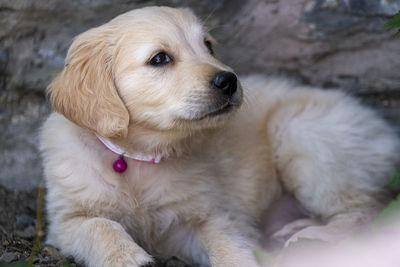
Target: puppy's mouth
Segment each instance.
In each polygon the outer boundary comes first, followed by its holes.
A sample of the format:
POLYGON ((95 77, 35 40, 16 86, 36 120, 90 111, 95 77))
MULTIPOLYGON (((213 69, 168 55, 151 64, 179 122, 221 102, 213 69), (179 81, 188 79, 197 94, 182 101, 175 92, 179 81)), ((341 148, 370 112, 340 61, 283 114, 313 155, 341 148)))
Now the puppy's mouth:
POLYGON ((214 117, 219 122, 219 118, 223 118, 227 116, 232 113, 241 106, 242 100, 242 94, 240 90, 232 96, 228 97, 221 95, 210 94, 208 93, 206 94, 192 95, 184 102, 186 107, 184 116, 180 117, 181 120, 188 121, 205 121, 208 119, 214 121, 214 117))
POLYGON ((233 109, 234 105, 234 104, 229 101, 226 102, 218 107, 211 110, 201 115, 194 118, 194 120, 201 120, 207 118, 216 116, 228 113, 233 109))

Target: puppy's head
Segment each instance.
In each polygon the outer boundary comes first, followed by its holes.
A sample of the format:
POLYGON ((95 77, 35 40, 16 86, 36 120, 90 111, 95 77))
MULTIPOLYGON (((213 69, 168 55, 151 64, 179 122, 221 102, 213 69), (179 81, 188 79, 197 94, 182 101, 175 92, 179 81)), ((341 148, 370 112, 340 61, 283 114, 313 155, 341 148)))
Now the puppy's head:
POLYGON ((53 108, 80 126, 106 137, 119 137, 126 136, 130 125, 134 124, 160 131, 170 130, 199 129, 216 126, 225 121, 236 107, 240 105, 242 98, 241 88, 236 76, 231 69, 220 62, 214 56, 213 47, 214 41, 191 12, 185 9, 175 9, 164 7, 152 7, 132 11, 124 14, 104 25, 90 30, 78 36, 73 43, 67 55, 65 68, 49 87, 49 93, 53 108))

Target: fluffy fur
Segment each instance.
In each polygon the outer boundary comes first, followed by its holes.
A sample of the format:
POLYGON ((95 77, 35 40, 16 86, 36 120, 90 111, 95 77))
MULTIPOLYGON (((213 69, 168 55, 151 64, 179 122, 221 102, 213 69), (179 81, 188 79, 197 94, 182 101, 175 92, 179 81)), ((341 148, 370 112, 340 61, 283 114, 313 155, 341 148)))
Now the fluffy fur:
POLYGON ((75 39, 67 55, 65 68, 48 88, 50 100, 54 111, 43 126, 41 137, 41 147, 48 190, 47 205, 50 224, 48 241, 89 266, 141 266, 152 261, 152 256, 167 257, 174 255, 188 262, 211 266, 257 266, 251 252, 258 244, 261 229, 271 204, 285 192, 292 194, 313 217, 323 219, 327 224, 317 225, 297 221, 283 227, 274 237, 281 238, 294 233, 289 242, 301 237, 316 238, 333 241, 360 223, 369 221, 380 208, 386 197, 383 187, 395 170, 399 143, 391 128, 372 111, 363 107, 355 100, 338 91, 324 91, 298 86, 285 81, 259 76, 241 77, 232 111, 211 117, 206 115, 219 105, 209 80, 218 72, 232 70, 209 53, 203 39, 213 41, 193 14, 189 10, 163 7, 152 7, 132 11, 118 17, 106 24, 83 33, 75 39), (95 133, 109 139, 129 152, 164 155, 163 162, 155 165, 127 159, 129 168, 122 174, 113 171, 112 165, 117 156, 96 139, 95 133), (173 63, 160 67, 151 66, 147 62, 161 50, 173 56, 173 63), (240 105, 243 86, 244 104, 240 105))

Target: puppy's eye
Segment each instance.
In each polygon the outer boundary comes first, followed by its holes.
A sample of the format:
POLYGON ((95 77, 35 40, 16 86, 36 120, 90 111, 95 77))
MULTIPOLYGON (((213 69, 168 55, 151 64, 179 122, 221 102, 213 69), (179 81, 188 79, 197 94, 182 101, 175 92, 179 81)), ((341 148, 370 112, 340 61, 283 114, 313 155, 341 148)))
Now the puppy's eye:
POLYGON ((210 41, 206 39, 204 39, 204 43, 207 48, 208 49, 210 54, 213 55, 214 55, 214 52, 211 41, 210 41))
POLYGON ((162 66, 171 62, 172 60, 170 56, 166 53, 164 52, 160 52, 152 58, 149 62, 150 65, 155 66, 162 66))

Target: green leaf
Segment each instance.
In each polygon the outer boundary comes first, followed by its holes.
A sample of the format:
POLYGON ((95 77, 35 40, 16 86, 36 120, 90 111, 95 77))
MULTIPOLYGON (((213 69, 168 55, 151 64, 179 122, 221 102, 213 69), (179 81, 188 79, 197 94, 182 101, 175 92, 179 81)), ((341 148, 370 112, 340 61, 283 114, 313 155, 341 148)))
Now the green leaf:
POLYGON ((15 262, 12 263, 8 263, 3 261, 0 261, 0 267, 26 267, 27 265, 27 261, 23 260, 15 262))
POLYGON ((394 200, 385 208, 383 210, 375 220, 373 223, 374 226, 387 222, 387 221, 400 213, 400 193, 395 200, 394 200))
MULTIPOLYGON (((385 186, 388 189, 396 189, 400 187, 400 166, 397 172, 392 178, 390 182, 385 186)), ((400 29, 399 32, 400 34, 400 29)))
POLYGON ((67 260, 63 260, 62 263, 62 267, 70 267, 71 265, 67 260))
POLYGON ((400 11, 396 14, 395 14, 393 18, 388 21, 388 22, 383 25, 384 28, 395 27, 400 27, 400 11))

